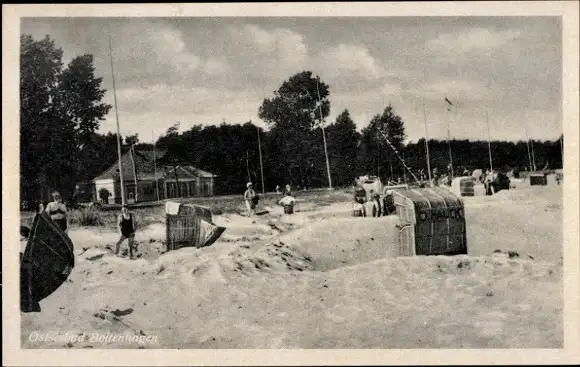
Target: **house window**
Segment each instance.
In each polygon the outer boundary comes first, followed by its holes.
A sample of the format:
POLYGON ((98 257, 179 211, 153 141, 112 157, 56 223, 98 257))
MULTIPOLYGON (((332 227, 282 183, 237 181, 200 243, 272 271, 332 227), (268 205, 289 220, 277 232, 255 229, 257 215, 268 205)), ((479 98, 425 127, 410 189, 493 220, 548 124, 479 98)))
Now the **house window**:
POLYGON ((201 190, 200 190, 202 195, 211 195, 211 180, 206 178, 201 180, 201 190))
POLYGON ((155 183, 153 182, 154 183, 144 185, 143 189, 146 196, 149 196, 154 195, 155 191, 155 183))
POLYGON ((195 196, 197 194, 196 191, 196 183, 195 181, 191 181, 188 183, 189 191, 189 196, 195 196))
POLYGON ((168 197, 171 198, 176 198, 177 196, 177 188, 176 183, 172 182, 168 182, 167 185, 168 197))
POLYGON ((181 182, 179 183, 180 187, 180 191, 181 197, 188 197, 187 183, 185 182, 181 182))

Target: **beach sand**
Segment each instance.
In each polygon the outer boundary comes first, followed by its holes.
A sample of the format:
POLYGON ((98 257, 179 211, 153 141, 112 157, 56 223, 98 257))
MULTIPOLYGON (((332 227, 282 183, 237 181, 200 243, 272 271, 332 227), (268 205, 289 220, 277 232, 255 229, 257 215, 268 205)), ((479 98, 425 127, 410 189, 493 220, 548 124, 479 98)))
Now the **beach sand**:
POLYGON ((269 208, 269 214, 249 218, 236 214, 215 215, 215 223, 228 227, 221 238, 209 248, 187 248, 165 253, 165 224, 153 224, 137 232, 140 258, 134 260, 113 256, 106 246, 113 246, 119 236, 115 233, 89 228, 70 229, 70 236, 75 245, 76 265, 68 281, 41 303, 42 312, 22 314, 22 348, 429 348, 559 348, 563 347, 562 234, 562 192, 560 186, 532 187, 522 183, 515 190, 503 191, 496 195, 465 198, 469 256, 397 257, 397 217, 351 218, 352 204, 347 202, 318 207, 312 203, 302 203, 303 211, 283 216, 281 208, 269 208), (150 336, 143 343, 91 340, 91 334, 150 336), (86 338, 38 341, 38 335, 82 335, 86 338))

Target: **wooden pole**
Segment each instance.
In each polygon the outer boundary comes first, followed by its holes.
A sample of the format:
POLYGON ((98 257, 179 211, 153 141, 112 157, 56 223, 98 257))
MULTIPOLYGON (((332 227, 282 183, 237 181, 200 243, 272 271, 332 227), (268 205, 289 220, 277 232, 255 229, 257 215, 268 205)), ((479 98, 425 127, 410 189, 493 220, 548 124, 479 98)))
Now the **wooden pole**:
POLYGON ((117 101, 115 83, 113 61, 112 48, 110 32, 110 28, 108 34, 110 57, 111 67, 111 71, 113 87, 114 103, 116 120, 117 132, 117 145, 118 155, 119 171, 120 181, 121 197, 121 201, 122 205, 126 205, 126 201, 124 187, 124 179, 122 165, 121 141, 120 128, 118 114, 117 101))
POLYGON ((527 131, 525 124, 524 126, 524 130, 526 137, 526 141, 527 149, 529 164, 530 172, 533 171, 532 160, 531 156, 530 143, 529 137, 527 131))
MULTIPOLYGON (((488 134, 488 148, 490 164, 490 169, 493 173, 493 166, 491 150, 491 145, 490 130, 489 126, 488 109, 490 107, 489 104, 485 110, 486 121, 488 134)), ((489 98, 491 100, 491 104, 493 101, 491 91, 491 78, 488 82, 488 86, 489 98)), ((492 58, 491 49, 488 49, 489 63, 490 68, 492 65, 492 58)), ((488 105, 489 103, 490 101, 488 101, 488 105)))
POLYGON ((182 197, 182 193, 181 192, 179 183, 177 170, 178 166, 176 162, 174 160, 173 164, 174 176, 175 176, 176 184, 176 198, 178 198, 182 197))
POLYGON ((490 170, 493 171, 493 166, 491 150, 491 140, 490 135, 489 122, 487 108, 485 111, 487 127, 488 135, 488 149, 490 165, 490 170))
POLYGON ((425 136, 426 155, 428 174, 429 184, 432 185, 431 171, 430 160, 429 150, 428 139, 428 135, 427 120, 425 107, 424 98, 422 101, 423 114, 424 116, 425 136))
POLYGON ((131 159, 133 168, 134 176, 134 185, 135 183, 134 198, 135 202, 139 201, 138 200, 138 182, 136 168, 134 150, 134 144, 132 144, 131 147, 130 151, 131 155, 131 159))
POLYGON ((332 189, 332 183, 330 171, 329 161, 326 142, 324 124, 323 126, 322 107, 321 98, 319 88, 318 76, 317 75, 316 81, 318 98, 319 102, 320 120, 320 125, 322 130, 323 138, 324 149, 325 153, 326 161, 327 172, 329 185, 329 189, 332 189))
POLYGON ((154 174, 156 190, 157 201, 160 201, 159 191, 159 187, 158 183, 156 165, 156 145, 153 129, 152 132, 153 150, 154 170, 154 174))
MULTIPOLYGON (((448 118, 447 126, 448 142, 448 150, 449 154, 450 168, 451 180, 453 180, 454 174, 453 163, 451 145, 451 144, 450 123, 448 118)), ((457 106, 455 106, 455 120, 457 120, 457 106)))
POLYGON ((249 166, 249 160, 248 153, 246 150, 246 160, 247 172, 248 182, 251 182, 251 178, 249 166))
POLYGON ((377 146, 377 177, 380 177, 380 151, 378 143, 377 146))
POLYGON ((531 157, 530 142, 528 138, 526 141, 528 157, 529 161, 529 164, 530 172, 533 171, 532 159, 531 157))
POLYGON ((261 149, 260 130, 257 126, 258 134, 259 151, 260 163, 261 178, 262 184, 262 192, 264 196, 265 194, 264 178, 263 169, 262 153, 261 149))
POLYGON ((532 156, 532 160, 534 171, 538 170, 537 169, 535 158, 534 149, 534 141, 532 138, 530 142, 532 156))

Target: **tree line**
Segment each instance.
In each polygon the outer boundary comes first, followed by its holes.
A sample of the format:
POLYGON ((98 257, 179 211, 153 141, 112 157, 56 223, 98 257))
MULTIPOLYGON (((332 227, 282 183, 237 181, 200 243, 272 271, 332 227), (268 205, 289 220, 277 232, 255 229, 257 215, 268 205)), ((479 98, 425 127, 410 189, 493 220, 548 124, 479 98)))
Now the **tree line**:
MULTIPOLYGON (((265 191, 288 184, 309 188, 328 187, 328 167, 333 187, 350 186, 359 175, 377 175, 385 182, 399 177, 411 180, 409 172, 405 170, 402 161, 416 174, 427 169, 425 139, 406 144, 405 123, 390 104, 378 112, 359 133, 347 108, 333 121, 327 121, 330 110, 330 87, 310 71, 303 71, 292 76, 258 106, 258 115, 266 124, 267 130, 249 121, 240 123, 224 122, 214 125, 197 125, 179 133, 179 123, 174 123, 155 143, 155 148, 166 152, 158 164, 163 165, 190 164, 219 176, 216 193, 242 193, 248 180, 261 190, 263 172, 265 191)), ((20 116, 21 197, 32 201, 45 196, 49 190, 58 189, 66 196, 72 193, 77 182, 92 180, 117 160, 117 135, 112 132, 104 135, 96 132, 112 106, 102 102, 106 90, 102 88, 102 78, 96 77, 92 54, 75 57, 65 68, 62 61, 62 51, 49 36, 37 41, 28 34, 21 37, 20 116)), ((488 145, 487 141, 451 140, 454 170, 489 168, 488 145)), ((494 169, 529 169, 528 146, 525 141, 515 142, 493 141, 491 145, 494 169)), ((550 168, 562 167, 560 141, 531 141, 537 167, 541 170, 547 163, 550 168)), ((446 170, 449 163, 448 141, 428 140, 431 168, 446 170)), ((154 144, 140 143, 137 135, 122 137, 124 153, 132 144, 137 149, 152 149, 154 144)))

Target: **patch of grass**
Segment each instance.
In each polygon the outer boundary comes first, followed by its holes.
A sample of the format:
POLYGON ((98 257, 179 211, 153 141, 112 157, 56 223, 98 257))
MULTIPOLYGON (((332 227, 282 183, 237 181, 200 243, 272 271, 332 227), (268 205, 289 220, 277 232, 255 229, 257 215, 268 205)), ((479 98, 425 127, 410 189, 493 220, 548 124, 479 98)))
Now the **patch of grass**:
MULTIPOLYGON (((103 227, 115 230, 117 227, 117 218, 121 211, 100 211, 93 209, 82 209, 73 211, 68 214, 70 227, 81 227, 85 226, 94 227, 103 227)), ((138 228, 143 228, 151 224, 165 222, 164 207, 148 207, 150 208, 135 209, 131 210, 133 217, 138 228)))
MULTIPOLYGON (((68 213, 69 223, 71 227, 81 227, 85 226, 96 227, 102 227, 114 230, 117 228, 117 218, 121 209, 105 210, 98 210, 91 208, 82 208, 68 213)), ((240 213, 245 211, 245 205, 242 195, 229 195, 231 196, 209 197, 201 197, 181 199, 171 199, 174 201, 184 203, 190 203, 205 206, 210 208, 213 215, 220 215, 226 213, 240 213)), ((327 206, 333 203, 342 202, 352 200, 352 193, 347 189, 339 189, 331 190, 319 189, 321 190, 299 191, 293 193, 294 197, 301 202, 312 204, 316 206, 327 206)), ((155 223, 165 224, 165 207, 162 203, 155 206, 137 207, 129 208, 139 229, 155 223)), ((267 193, 263 195, 259 192, 260 198, 259 207, 272 206, 276 206, 282 195, 273 193, 267 193)))
POLYGON ((73 226, 104 226, 105 222, 103 219, 103 215, 99 211, 92 209, 84 209, 80 210, 76 210, 68 214, 69 218, 69 224, 73 226))

